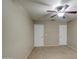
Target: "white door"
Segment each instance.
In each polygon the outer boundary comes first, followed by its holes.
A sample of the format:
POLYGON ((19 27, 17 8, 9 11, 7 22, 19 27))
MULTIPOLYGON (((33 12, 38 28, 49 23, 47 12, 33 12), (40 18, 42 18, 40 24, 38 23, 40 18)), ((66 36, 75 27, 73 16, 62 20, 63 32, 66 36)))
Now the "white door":
POLYGON ((34 27, 34 46, 37 47, 44 46, 44 25, 42 24, 35 24, 34 27))
POLYGON ((67 45, 67 25, 59 25, 59 45, 67 45))

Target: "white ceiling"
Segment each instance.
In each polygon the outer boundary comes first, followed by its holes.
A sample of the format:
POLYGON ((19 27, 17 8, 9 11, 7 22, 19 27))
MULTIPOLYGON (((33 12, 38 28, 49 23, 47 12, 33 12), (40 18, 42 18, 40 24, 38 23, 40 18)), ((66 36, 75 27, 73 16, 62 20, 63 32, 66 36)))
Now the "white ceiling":
MULTIPOLYGON (((53 14, 46 12, 47 10, 51 10, 55 4, 56 5, 60 3, 65 4, 66 4, 66 3, 70 5, 71 6, 67 9, 70 10, 76 10, 77 8, 77 4, 76 6, 77 2, 76 0, 16 0, 26 9, 33 20, 50 20, 51 19, 50 16, 51 15, 53 14)), ((73 14, 66 14, 66 19, 63 21, 68 21, 72 19, 76 18, 76 14, 71 15, 73 14)), ((61 20, 61 18, 57 17, 56 17, 53 19, 61 20)), ((63 19, 62 18, 62 20, 63 20, 63 19)))

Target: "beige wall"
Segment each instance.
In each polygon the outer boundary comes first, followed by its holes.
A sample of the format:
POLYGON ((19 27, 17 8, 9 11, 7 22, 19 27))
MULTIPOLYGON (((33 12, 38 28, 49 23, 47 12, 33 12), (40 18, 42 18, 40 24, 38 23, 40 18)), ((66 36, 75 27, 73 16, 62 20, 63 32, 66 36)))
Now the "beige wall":
POLYGON ((28 55, 31 53, 33 46, 33 22, 32 21, 27 14, 28 13, 24 11, 27 11, 23 9, 19 4, 15 4, 12 0, 3 0, 3 20, 2 18, 3 22, 3 48, 2 46, 3 50, 3 58, 6 58, 7 56, 7 59, 27 59, 28 55))
POLYGON ((45 23, 45 38, 44 43, 45 41, 45 46, 55 46, 59 45, 59 23, 53 21, 49 21, 45 23))
POLYGON ((68 24, 67 28, 68 26, 68 31, 67 29, 68 33, 68 37, 67 35, 68 39, 68 46, 76 50, 77 48, 77 20, 76 19, 74 20, 73 21, 68 23, 67 26, 68 24))

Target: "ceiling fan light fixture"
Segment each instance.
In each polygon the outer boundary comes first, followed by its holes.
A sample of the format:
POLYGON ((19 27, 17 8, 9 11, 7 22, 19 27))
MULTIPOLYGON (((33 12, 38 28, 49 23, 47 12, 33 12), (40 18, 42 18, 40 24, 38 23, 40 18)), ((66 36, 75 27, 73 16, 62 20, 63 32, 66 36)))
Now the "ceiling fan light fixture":
POLYGON ((58 13, 58 15, 57 13, 58 17, 63 17, 65 13, 58 13))

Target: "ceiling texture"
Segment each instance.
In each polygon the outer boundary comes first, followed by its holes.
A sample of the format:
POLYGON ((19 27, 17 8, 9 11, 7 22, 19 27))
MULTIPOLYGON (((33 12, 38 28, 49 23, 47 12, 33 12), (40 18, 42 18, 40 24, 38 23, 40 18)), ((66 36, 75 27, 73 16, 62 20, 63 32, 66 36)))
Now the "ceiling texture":
POLYGON ((63 20, 61 21, 67 22, 73 19, 74 19, 78 18, 76 16, 78 15, 74 14, 65 14, 65 17, 67 18, 63 19, 62 19, 56 16, 57 17, 52 18, 49 16, 54 15, 54 13, 50 13, 46 11, 49 10, 53 10, 54 6, 60 4, 68 4, 69 5, 69 9, 68 7, 67 11, 76 11, 77 9, 77 4, 76 6, 77 2, 76 0, 17 0, 17 2, 19 2, 27 11, 33 20, 40 21, 38 20, 44 21, 54 19, 58 21, 63 20))

